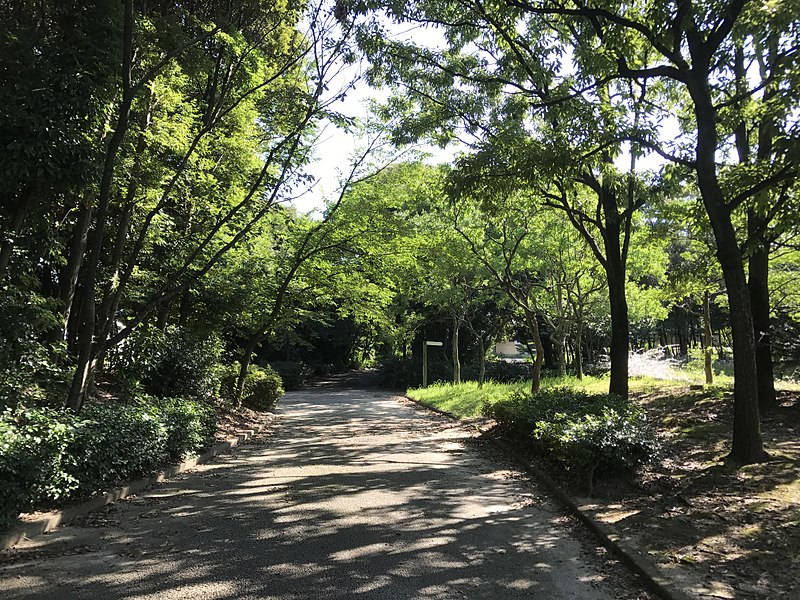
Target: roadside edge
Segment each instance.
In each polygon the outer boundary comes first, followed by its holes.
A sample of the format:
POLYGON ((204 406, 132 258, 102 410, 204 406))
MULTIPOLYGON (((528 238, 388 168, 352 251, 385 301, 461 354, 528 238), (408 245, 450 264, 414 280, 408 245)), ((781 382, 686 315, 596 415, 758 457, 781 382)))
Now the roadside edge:
POLYGON ((80 503, 60 510, 49 512, 44 516, 31 521, 20 521, 0 536, 0 550, 10 549, 24 539, 29 539, 53 530, 63 523, 93 511, 170 479, 179 474, 209 461, 218 455, 226 452, 246 442, 263 430, 266 425, 261 425, 253 429, 243 430, 223 441, 215 444, 204 452, 169 467, 153 475, 136 480, 80 503))
MULTIPOLYGON (((500 440, 490 438, 491 443, 537 479, 553 497, 561 503, 568 512, 574 516, 595 535, 599 542, 616 556, 628 568, 642 578, 647 588, 664 600, 693 600, 684 591, 675 589, 673 584, 659 572, 656 566, 638 551, 632 547, 618 534, 583 511, 571 496, 564 491, 550 476, 509 445, 500 440)), ((454 421, 463 422, 459 417, 449 412, 430 406, 402 394, 402 397, 418 407, 446 417, 454 421)))

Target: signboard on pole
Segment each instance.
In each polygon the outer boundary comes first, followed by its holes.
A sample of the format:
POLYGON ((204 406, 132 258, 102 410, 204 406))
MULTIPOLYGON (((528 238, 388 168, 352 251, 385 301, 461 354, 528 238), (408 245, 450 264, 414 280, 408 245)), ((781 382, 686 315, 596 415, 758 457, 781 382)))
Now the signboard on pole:
POLYGON ((427 350, 429 346, 434 347, 439 347, 443 346, 443 342, 439 341, 429 341, 425 340, 423 344, 422 351, 422 366, 423 370, 422 377, 422 387, 426 389, 428 381, 427 362, 427 350))

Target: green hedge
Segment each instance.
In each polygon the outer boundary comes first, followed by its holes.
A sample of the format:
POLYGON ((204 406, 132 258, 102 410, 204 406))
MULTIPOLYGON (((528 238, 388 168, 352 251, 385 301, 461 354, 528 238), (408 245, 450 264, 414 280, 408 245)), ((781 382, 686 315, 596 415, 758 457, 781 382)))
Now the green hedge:
POLYGON ((272 409, 284 394, 281 376, 270 368, 253 367, 248 373, 244 382, 244 387, 241 400, 243 405, 255 410, 264 411, 272 409))
MULTIPOLYGON (((265 368, 254 365, 250 365, 245 379, 241 398, 239 404, 246 406, 255 410, 264 411, 272 409, 283 396, 285 392, 283 386, 281 376, 269 366, 265 368)), ((240 368, 239 364, 235 363, 224 367, 221 377, 220 395, 224 401, 231 405, 237 404, 235 394, 240 368)))
POLYGON ((279 374, 281 378, 283 388, 288 391, 297 390, 301 389, 306 386, 313 374, 313 369, 307 364, 301 361, 272 361, 270 364, 271 369, 279 374))
POLYGON ((570 388, 561 387, 542 391, 537 394, 516 393, 506 399, 482 407, 483 414, 496 420, 500 426, 515 436, 526 438, 538 451, 552 456, 568 468, 588 469, 592 471, 597 467, 613 470, 630 469, 650 461, 656 454, 658 445, 652 430, 647 426, 642 409, 628 400, 613 396, 588 393, 570 388))
POLYGON ((36 505, 47 505, 63 499, 89 496, 123 480, 145 474, 189 454, 198 452, 212 443, 217 428, 213 408, 194 400, 174 399, 159 399, 133 404, 113 404, 89 405, 79 416, 67 411, 43 408, 26 408, 8 409, 0 414, 0 529, 7 527, 22 510, 27 510, 36 505))

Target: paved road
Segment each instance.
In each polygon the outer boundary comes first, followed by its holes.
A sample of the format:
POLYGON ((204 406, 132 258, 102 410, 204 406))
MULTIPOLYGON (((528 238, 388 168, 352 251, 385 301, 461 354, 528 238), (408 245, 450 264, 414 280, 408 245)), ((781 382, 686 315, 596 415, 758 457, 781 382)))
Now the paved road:
POLYGON ((288 393, 271 435, 133 499, 119 503, 54 533, 31 540, 0 564, 0 594, 4 598, 168 599, 213 598, 339 599, 568 598, 592 600, 647 597, 616 563, 598 555, 596 545, 535 487, 477 445, 467 429, 386 393, 338 389, 288 393))

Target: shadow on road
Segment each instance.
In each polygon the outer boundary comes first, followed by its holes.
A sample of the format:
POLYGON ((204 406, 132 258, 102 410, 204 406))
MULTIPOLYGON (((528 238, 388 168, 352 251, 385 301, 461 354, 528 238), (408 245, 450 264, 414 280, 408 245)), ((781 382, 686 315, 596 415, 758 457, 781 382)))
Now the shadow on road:
POLYGON ((635 598, 639 591, 610 590, 603 567, 592 554, 596 547, 581 541, 554 505, 508 471, 466 445, 467 434, 452 422, 405 407, 389 394, 345 389, 341 381, 315 390, 288 394, 280 409, 279 425, 275 434, 127 502, 123 502, 19 549, 0 570, 0 590, 10 598, 577 598, 635 598))

